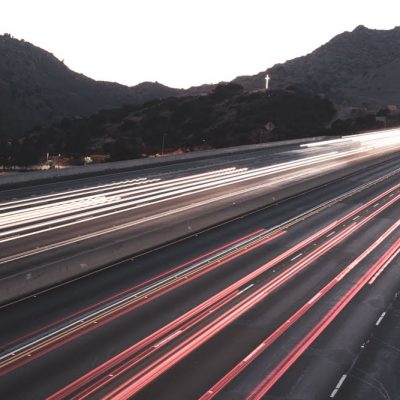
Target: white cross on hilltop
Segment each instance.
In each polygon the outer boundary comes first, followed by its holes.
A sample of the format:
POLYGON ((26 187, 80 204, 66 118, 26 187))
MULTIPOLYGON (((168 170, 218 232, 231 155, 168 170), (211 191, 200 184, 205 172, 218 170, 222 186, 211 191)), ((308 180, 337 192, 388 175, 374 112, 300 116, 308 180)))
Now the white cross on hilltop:
POLYGON ((265 78, 266 82, 266 90, 270 89, 269 88, 269 82, 270 78, 268 74, 267 74, 265 78))

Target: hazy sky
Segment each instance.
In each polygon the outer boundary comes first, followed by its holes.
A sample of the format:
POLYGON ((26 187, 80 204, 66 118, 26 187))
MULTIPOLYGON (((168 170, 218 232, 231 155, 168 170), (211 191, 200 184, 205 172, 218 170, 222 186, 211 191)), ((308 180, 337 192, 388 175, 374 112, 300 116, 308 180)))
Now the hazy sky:
POLYGON ((361 24, 377 29, 390 29, 400 24, 400 0, 282 0, 275 1, 261 0, 1 0, 0 33, 7 32, 20 39, 24 39, 51 52, 74 70, 96 79, 114 81, 129 85, 133 85, 143 81, 157 81, 173 87, 182 87, 230 80, 239 75, 254 74, 275 64, 310 52, 337 34, 361 24))

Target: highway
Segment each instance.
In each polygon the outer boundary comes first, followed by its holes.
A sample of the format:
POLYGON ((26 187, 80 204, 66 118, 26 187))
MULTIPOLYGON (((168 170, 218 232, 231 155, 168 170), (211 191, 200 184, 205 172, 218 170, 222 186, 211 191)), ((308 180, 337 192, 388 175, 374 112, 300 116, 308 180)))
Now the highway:
POLYGON ((23 399, 212 399, 241 399, 282 398, 311 399, 334 398, 340 391, 340 380, 365 346, 368 334, 399 288, 400 280, 400 217, 400 175, 399 138, 379 133, 330 142, 244 155, 241 160, 230 158, 194 162, 179 171, 167 166, 156 171, 124 172, 117 176, 101 177, 12 190, 2 193, 0 208, 1 262, 0 277, 48 264, 71 260, 74 255, 73 241, 80 235, 80 245, 90 247, 111 235, 123 235, 126 241, 139 238, 133 229, 147 229, 147 222, 186 218, 187 213, 219 213, 217 205, 225 195, 231 204, 241 197, 273 191, 285 182, 319 176, 323 169, 335 170, 350 162, 380 156, 374 166, 368 165, 349 175, 199 233, 58 286, 0 307, 0 392, 2 398, 23 399))
POLYGON ((241 154, 210 157, 200 160, 174 165, 161 166, 138 171, 130 171, 41 185, 36 185, 1 191, 0 198, 0 303, 58 283, 127 258, 134 254, 180 238, 259 207, 294 194, 315 184, 320 178, 320 184, 324 183, 324 177, 350 167, 356 162, 368 162, 380 155, 391 156, 400 145, 400 137, 398 129, 319 142, 252 151, 241 154))

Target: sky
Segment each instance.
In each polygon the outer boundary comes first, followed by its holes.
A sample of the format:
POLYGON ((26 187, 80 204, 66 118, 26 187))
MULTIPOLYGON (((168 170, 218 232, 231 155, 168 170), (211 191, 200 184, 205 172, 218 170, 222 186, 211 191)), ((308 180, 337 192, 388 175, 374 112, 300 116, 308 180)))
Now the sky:
POLYGON ((16 38, 28 41, 52 53, 73 70, 98 80, 114 81, 131 86, 144 81, 156 81, 172 87, 183 88, 204 84, 230 80, 240 75, 251 75, 267 69, 275 64, 309 53, 339 33, 352 30, 361 24, 374 29, 391 29, 400 23, 400 0, 394 0, 225 0, 1 0, 0 33, 9 33, 16 38))

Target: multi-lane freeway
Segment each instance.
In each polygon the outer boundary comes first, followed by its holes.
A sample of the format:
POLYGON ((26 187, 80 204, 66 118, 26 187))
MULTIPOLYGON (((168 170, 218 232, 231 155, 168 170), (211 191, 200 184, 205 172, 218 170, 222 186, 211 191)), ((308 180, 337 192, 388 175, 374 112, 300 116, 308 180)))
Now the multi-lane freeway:
POLYGON ((186 236, 250 211, 345 175, 355 168, 368 165, 379 156, 392 157, 399 144, 399 130, 378 133, 267 149, 254 149, 243 153, 208 156, 200 160, 91 177, 3 190, 0 194, 0 303, 31 293, 127 258, 134 254, 186 236))
MULTIPOLYGON (((367 349, 369 334, 400 288, 400 178, 399 135, 392 132, 299 146, 198 161, 177 167, 171 166, 7 190, 1 194, 0 235, 1 256, 0 279, 7 282, 10 276, 24 276, 26 286, 37 271, 43 274, 64 264, 73 266, 77 259, 82 269, 79 277, 8 302, 0 308, 0 397, 7 399, 248 399, 275 398, 318 399, 339 397, 341 388, 361 353, 367 349), (160 230, 166 239, 176 220, 181 220, 190 234, 193 217, 220 221, 224 207, 285 190, 285 185, 320 178, 324 172, 339 171, 357 161, 364 166, 322 185, 263 207, 179 240, 140 254, 135 253, 139 241, 160 230), (130 242, 132 250, 130 259, 110 265, 105 261, 99 270, 85 274, 85 264, 95 256, 102 259, 105 249, 113 249, 115 261, 119 258, 118 248, 130 242)), ((346 385, 346 393, 351 393, 351 385, 346 385)))

